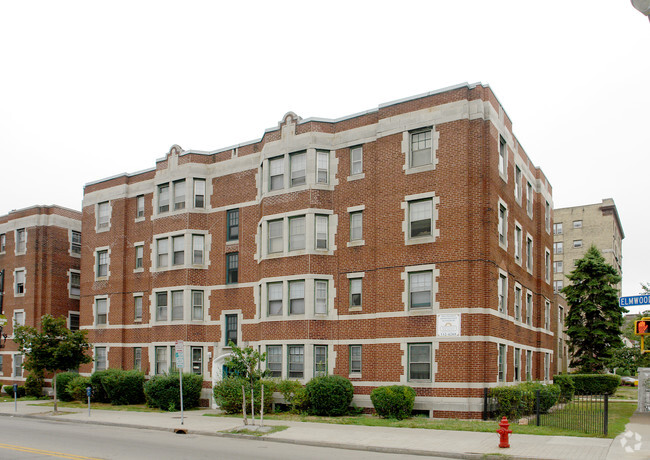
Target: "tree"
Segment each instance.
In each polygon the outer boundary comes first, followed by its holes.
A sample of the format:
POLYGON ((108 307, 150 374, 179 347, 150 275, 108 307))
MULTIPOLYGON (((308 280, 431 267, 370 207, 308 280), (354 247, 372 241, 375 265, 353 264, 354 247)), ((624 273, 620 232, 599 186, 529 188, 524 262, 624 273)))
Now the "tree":
POLYGON ((87 353, 90 346, 87 341, 85 331, 70 331, 66 326, 66 321, 64 317, 55 318, 50 315, 44 315, 41 319, 41 332, 30 326, 17 326, 14 330, 14 342, 18 344, 18 349, 25 357, 23 364, 24 369, 33 372, 50 372, 54 374, 53 380, 54 394, 54 411, 58 411, 56 392, 56 377, 58 372, 77 368, 82 364, 91 362, 91 357, 87 353))
POLYGON ((571 284, 562 289, 569 307, 566 323, 569 340, 569 348, 572 356, 571 365, 586 373, 602 372, 613 355, 614 351, 624 345, 620 337, 624 308, 618 305, 618 292, 614 286, 621 281, 621 277, 611 265, 606 263, 601 254, 595 246, 591 246, 583 258, 577 261, 575 270, 568 275, 571 284))
POLYGON ((225 359, 224 363, 228 368, 230 372, 247 380, 253 385, 253 383, 265 376, 267 372, 260 369, 260 363, 264 362, 266 358, 266 353, 260 353, 252 347, 241 348, 237 346, 231 341, 229 345, 232 349, 232 356, 225 359))

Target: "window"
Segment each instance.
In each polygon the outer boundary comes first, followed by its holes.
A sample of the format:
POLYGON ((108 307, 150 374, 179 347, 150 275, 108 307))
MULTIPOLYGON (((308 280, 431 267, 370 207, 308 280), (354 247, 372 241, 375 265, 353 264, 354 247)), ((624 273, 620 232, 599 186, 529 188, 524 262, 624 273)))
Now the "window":
POLYGON ((13 325, 16 326, 24 326, 25 324, 25 315, 24 311, 19 310, 15 310, 13 313, 13 325))
POLYGON ((351 160, 350 175, 362 174, 363 170, 363 151, 361 146, 357 146, 359 147, 354 147, 350 149, 350 154, 351 160))
POLYGON ((13 357, 13 377, 22 377, 22 355, 20 354, 14 354, 13 357))
POLYGON ((167 321, 167 313, 168 299, 167 292, 160 292, 156 294, 156 321, 167 321))
POLYGON ((184 255, 185 251, 184 240, 184 235, 179 235, 181 236, 176 236, 172 237, 173 255, 173 265, 184 265, 184 255))
POLYGON ((206 183, 205 179, 194 179, 193 188, 194 186, 194 208, 204 208, 205 204, 205 199, 206 183))
POLYGON ((507 277, 504 273, 499 273, 498 296, 498 311, 503 313, 507 313, 507 277))
POLYGON ((410 167, 415 167, 430 164, 432 163, 432 132, 430 128, 426 130, 413 132, 410 135, 410 167))
POLYGON ((139 269, 143 268, 143 246, 141 245, 137 245, 139 246, 135 246, 135 269, 139 269))
POLYGON ((582 240, 573 240, 573 247, 576 248, 581 248, 582 246, 582 240))
POLYGON ((95 371, 106 370, 107 368, 107 352, 106 347, 95 347, 95 371))
POLYGON ((554 292, 555 293, 559 293, 563 288, 563 280, 555 280, 553 284, 554 292))
POLYGON ((553 264, 553 269, 554 273, 562 273, 563 271, 563 261, 554 261, 553 264))
POLYGON ((183 291, 172 291, 171 294, 172 299, 171 320, 183 320, 183 291))
POLYGON ((499 214, 498 218, 499 234, 499 241, 500 245, 504 246, 508 245, 506 240, 507 236, 507 207, 503 204, 499 203, 499 214))
POLYGON ((274 158, 269 160, 270 187, 271 191, 275 190, 279 190, 284 188, 284 157, 280 157, 274 158))
POLYGON ((526 324, 531 325, 532 325, 533 307, 533 298, 532 293, 528 292, 526 295, 526 324))
POLYGON ((161 213, 168 212, 169 210, 170 197, 169 196, 169 184, 162 184, 158 186, 158 212, 161 213))
POLYGON ((23 270, 16 270, 15 273, 15 294, 18 295, 23 295, 25 292, 25 271, 23 270))
POLYGON ((288 364, 288 378, 304 378, 304 345, 289 345, 288 348, 289 361, 288 364))
POLYGON ((192 371, 193 374, 199 375, 203 375, 203 347, 191 347, 192 371))
POLYGON ((521 312, 522 292, 521 287, 517 286, 515 286, 515 320, 520 321, 521 319, 521 312))
POLYGON ((71 245, 70 252, 73 254, 81 254, 81 232, 75 231, 71 231, 71 245))
POLYGON ((408 369, 409 381, 417 380, 424 381, 431 381, 431 344, 408 344, 408 369))
POLYGON ((582 228, 582 220, 576 220, 574 221, 573 222, 573 229, 582 228))
POLYGON ((289 219, 289 250, 300 250, 305 249, 305 239, 306 219, 304 215, 299 217, 293 217, 289 219))
POLYGON ((533 271, 533 241, 531 237, 527 237, 527 267, 528 271, 532 273, 533 271))
POLYGON ((79 272, 71 271, 69 277, 70 275, 70 295, 73 296, 79 296, 80 294, 80 274, 79 272))
POLYGON ((155 374, 158 375, 166 373, 169 369, 167 353, 167 346, 156 346, 155 349, 155 374))
POLYGON ((547 381, 550 379, 550 353, 545 353, 544 356, 544 380, 547 381))
POLYGON ((359 211, 350 213, 350 241, 357 241, 363 239, 363 215, 362 211, 359 211))
POLYGON ((79 313, 73 312, 69 312, 69 330, 71 331, 75 331, 79 330, 80 323, 79 321, 79 317, 80 319, 79 313))
POLYGON ((99 203, 97 208, 98 212, 97 229, 105 229, 109 228, 110 222, 110 213, 109 202, 105 202, 99 203))
POLYGON ((268 315, 271 316, 278 315, 282 315, 282 282, 276 283, 270 283, 267 285, 268 309, 268 315))
POLYGON ((239 239, 239 209, 233 209, 227 211, 227 241, 233 241, 239 239))
POLYGON ((522 249, 523 239, 522 241, 523 235, 522 228, 518 225, 516 225, 515 228, 514 242, 515 246, 514 250, 515 260, 520 264, 522 260, 522 249))
POLYGON ((350 298, 349 303, 350 307, 362 307, 362 278, 354 278, 350 280, 350 298))
POLYGON ((289 315, 300 314, 305 314, 305 281, 289 281, 289 315))
POLYGON ((499 144, 499 173, 504 176, 506 175, 507 167, 507 145, 505 139, 500 135, 499 144))
POLYGON ((142 319, 142 296, 134 296, 134 320, 139 321, 143 320, 142 319))
POLYGON ((203 291, 192 291, 191 296, 192 294, 192 320, 198 320, 203 321, 203 313, 204 295, 203 291))
POLYGON ((527 212, 532 218, 533 210, 533 188, 531 183, 527 181, 527 212))
POLYGON ((362 371, 362 345, 350 345, 349 349, 350 361, 350 373, 354 374, 358 373, 359 375, 362 371))
POLYGON ((553 245, 553 250, 554 254, 562 254, 563 252, 563 242, 559 241, 561 242, 554 242, 553 245))
POLYGON ((96 325, 107 325, 107 318, 108 302, 106 298, 96 299, 96 312, 95 321, 96 325))
POLYGON ((168 238, 157 239, 157 267, 167 267, 169 263, 169 259, 168 238))
POLYGON ((522 174, 521 170, 519 166, 515 166, 515 196, 517 203, 521 203, 523 193, 522 190, 522 174))
POLYGON ((549 300, 545 300, 545 320, 544 318, 545 329, 550 330, 551 305, 549 300))
POLYGON ((326 376, 328 372, 328 347, 325 345, 314 345, 314 377, 326 376))
POLYGON ((316 215, 316 249, 328 249, 328 234, 329 220, 327 215, 316 215))
POLYGON ((549 250, 547 249, 545 252, 545 279, 547 283, 550 283, 551 275, 550 277, 551 263, 551 255, 549 250))
POLYGON ((526 379, 527 381, 531 381, 533 372, 532 365, 532 350, 526 350, 526 379))
POLYGON ((145 200, 144 195, 138 195, 136 198, 136 218, 140 218, 144 217, 145 211, 145 200))
POLYGON ((506 344, 498 344, 498 382, 506 382, 506 368, 505 364, 506 352, 506 344))
POLYGON ((233 252, 235 253, 230 253, 226 254, 226 260, 227 270, 226 274, 227 276, 226 280, 226 284, 233 284, 238 283, 238 252, 233 252))
POLYGON ((0 252, 5 252, 6 250, 6 235, 7 234, 3 233, 1 234, 0 235, 0 252))
POLYGON ((329 152, 325 151, 317 151, 317 166, 316 171, 317 173, 316 182, 320 184, 328 184, 329 180, 329 152))
POLYGON ((26 250, 26 230, 24 229, 17 229, 15 235, 16 233, 16 253, 24 253, 26 250))
POLYGON ((192 265, 204 265, 204 239, 205 239, 204 235, 192 235, 192 265))
POLYGON ((328 282, 324 280, 315 280, 315 314, 327 314, 328 285, 328 282))
POLYGON ((422 200, 409 202, 409 224, 410 228, 409 232, 410 238, 415 238, 425 236, 432 236, 432 228, 433 200, 431 199, 422 200))
POLYGON ((186 184, 185 179, 173 182, 174 190, 174 210, 180 210, 185 208, 186 184))
POLYGON ((303 152, 290 155, 291 175, 291 187, 295 186, 304 185, 306 182, 306 154, 303 152))
POLYGON ((97 252, 97 278, 102 278, 108 276, 108 250, 102 250, 97 252))
POLYGON ((546 201, 545 204, 545 228, 548 234, 549 232, 550 234, 551 218, 551 214, 550 205, 548 201, 546 201))
POLYGON ((521 380, 521 349, 519 348, 515 348, 514 351, 514 381, 518 382, 519 381, 521 380))
POLYGON ((267 351, 267 371, 270 371, 270 377, 282 378, 282 345, 268 345, 266 349, 267 351))
POLYGON ((409 305, 411 309, 426 308, 431 308, 432 304, 432 271, 427 271, 425 272, 413 272, 409 273, 409 296, 410 300, 409 305))
POLYGON ((277 253, 283 251, 283 221, 281 220, 268 221, 268 253, 277 253))
POLYGON ((235 346, 238 342, 238 319, 237 314, 226 314, 225 317, 225 342, 227 346, 230 346, 231 341, 235 346))
POLYGON ((133 350, 133 369, 139 371, 141 371, 142 365, 141 366, 142 360, 142 348, 140 347, 134 347, 133 350))
POLYGON ((563 228, 562 223, 554 223, 553 226, 553 233, 554 235, 558 235, 563 233, 563 228))

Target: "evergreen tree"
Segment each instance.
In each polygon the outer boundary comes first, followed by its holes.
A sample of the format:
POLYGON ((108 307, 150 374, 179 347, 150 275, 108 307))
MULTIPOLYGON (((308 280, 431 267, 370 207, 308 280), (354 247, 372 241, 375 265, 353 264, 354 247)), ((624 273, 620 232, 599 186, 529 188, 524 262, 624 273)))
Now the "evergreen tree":
POLYGON ((611 265, 606 263, 601 254, 595 246, 591 246, 583 258, 577 261, 575 270, 567 276, 572 283, 562 290, 569 306, 569 311, 566 319, 567 333, 569 337, 569 347, 572 358, 571 366, 579 369, 580 372, 589 373, 602 372, 613 355, 615 350, 623 346, 620 336, 623 319, 624 308, 618 305, 618 292, 614 286, 621 281, 621 277, 611 265))

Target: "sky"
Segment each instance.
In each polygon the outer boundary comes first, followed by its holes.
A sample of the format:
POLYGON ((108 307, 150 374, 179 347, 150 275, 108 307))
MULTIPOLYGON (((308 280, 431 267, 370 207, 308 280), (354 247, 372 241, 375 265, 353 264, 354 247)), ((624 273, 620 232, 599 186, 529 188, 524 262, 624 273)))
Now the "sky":
POLYGON ((0 1, 0 214, 38 204, 56 204, 80 210, 84 184, 118 174, 148 169, 176 143, 185 149, 210 151, 261 138, 265 129, 274 127, 288 110, 302 117, 336 118, 376 108, 379 104, 466 82, 489 84, 513 122, 513 131, 526 152, 552 183, 555 208, 596 203, 609 196, 615 200, 625 233, 623 245, 623 295, 638 295, 641 282, 650 282, 647 199, 650 195, 647 173, 650 160, 650 58, 650 22, 626 0, 467 1, 247 1, 55 1, 0 1))

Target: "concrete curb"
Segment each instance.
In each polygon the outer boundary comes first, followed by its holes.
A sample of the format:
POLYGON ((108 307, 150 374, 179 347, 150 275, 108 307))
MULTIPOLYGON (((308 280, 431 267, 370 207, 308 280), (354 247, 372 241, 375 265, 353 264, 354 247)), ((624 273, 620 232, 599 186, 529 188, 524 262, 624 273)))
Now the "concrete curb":
MULTIPOLYGON (((226 432, 197 430, 181 427, 186 432, 179 434, 184 434, 219 437, 237 439, 247 439, 255 441, 270 442, 318 447, 322 447, 360 451, 430 457, 444 457, 458 459, 483 460, 492 458, 518 460, 557 460, 552 458, 515 456, 500 452, 484 453, 464 452, 466 453, 388 447, 368 446, 321 441, 298 440, 230 433, 226 432)), ((176 428, 170 428, 91 420, 73 420, 57 417, 31 414, 5 413, 0 412, 0 416, 26 418, 74 424, 90 424, 102 426, 109 426, 176 433, 180 426, 176 428)))

